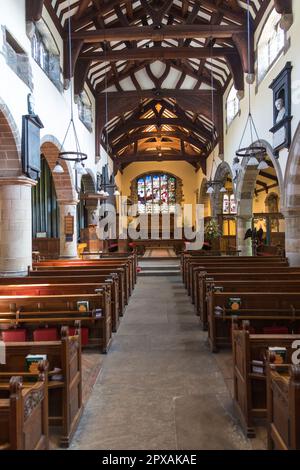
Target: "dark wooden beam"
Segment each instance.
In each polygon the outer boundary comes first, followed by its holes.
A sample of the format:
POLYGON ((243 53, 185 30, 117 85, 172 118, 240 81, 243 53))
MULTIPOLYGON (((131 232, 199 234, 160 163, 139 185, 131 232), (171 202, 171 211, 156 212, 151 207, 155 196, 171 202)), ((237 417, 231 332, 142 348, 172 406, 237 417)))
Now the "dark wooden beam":
POLYGON ((85 82, 87 78, 88 72, 90 66, 90 62, 79 59, 76 64, 74 76, 74 95, 78 95, 83 91, 85 82))
POLYGON ((244 26, 204 25, 194 24, 190 25, 181 24, 177 25, 167 25, 154 30, 153 26, 111 28, 107 28, 102 30, 88 31, 79 31, 73 33, 73 39, 79 39, 84 41, 84 43, 96 43, 102 41, 113 41, 140 40, 149 39, 153 41, 162 41, 166 39, 193 38, 207 38, 211 37, 216 38, 230 38, 235 34, 245 33, 246 31, 244 26))
POLYGON ((221 57, 226 57, 230 55, 236 55, 237 53, 236 48, 227 48, 217 47, 213 48, 197 47, 153 47, 149 48, 143 48, 129 49, 125 48, 121 50, 113 51, 108 51, 99 53, 97 52, 93 53, 81 54, 80 58, 84 60, 102 62, 106 61, 115 62, 125 60, 151 60, 158 58, 162 60, 175 59, 200 58, 221 57))
POLYGON ((195 156, 186 154, 184 155, 180 153, 178 154, 167 154, 161 151, 162 157, 158 156, 158 152, 154 153, 148 152, 146 153, 138 153, 135 155, 127 155, 116 158, 117 165, 127 163, 141 162, 150 161, 148 162, 155 161, 185 161, 189 163, 199 163, 204 156, 196 155, 195 156))
POLYGON ((265 178, 270 179, 270 180, 278 182, 278 180, 277 176, 275 176, 263 171, 260 171, 259 174, 260 175, 265 178))
POLYGON ((169 137, 179 139, 189 143, 202 150, 204 150, 207 148, 201 142, 194 138, 190 135, 184 133, 179 131, 147 132, 142 132, 132 133, 124 139, 118 141, 116 145, 112 145, 113 152, 116 153, 125 147, 130 145, 137 141, 149 138, 158 138, 169 137))
POLYGON ((43 8, 44 0, 26 0, 26 6, 25 4, 26 10, 26 21, 29 22, 35 22, 39 21, 42 17, 42 12, 43 8))
MULTIPOLYGON (((146 119, 128 120, 122 127, 122 132, 124 133, 134 129, 142 128, 150 126, 155 126, 159 127, 163 125, 173 126, 178 127, 184 128, 192 131, 200 135, 205 139, 209 141, 211 140, 211 134, 205 127, 198 124, 195 124, 187 119, 179 118, 161 118, 159 119, 155 118, 146 119)), ((110 140, 116 138, 120 135, 120 131, 113 130, 109 134, 110 140)))

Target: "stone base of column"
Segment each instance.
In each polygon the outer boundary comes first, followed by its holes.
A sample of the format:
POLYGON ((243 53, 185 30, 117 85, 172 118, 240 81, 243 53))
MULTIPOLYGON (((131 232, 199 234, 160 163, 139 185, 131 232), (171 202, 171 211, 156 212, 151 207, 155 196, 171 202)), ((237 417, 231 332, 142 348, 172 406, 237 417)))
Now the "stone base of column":
POLYGON ((249 216, 245 217, 238 216, 237 219, 237 248, 240 252, 240 256, 252 256, 253 254, 252 243, 252 239, 251 238, 244 240, 247 230, 252 227, 252 215, 250 218, 249 216))
POLYGON ((28 274, 28 270, 24 271, 12 271, 0 272, 0 278, 4 278, 21 277, 26 277, 28 274))

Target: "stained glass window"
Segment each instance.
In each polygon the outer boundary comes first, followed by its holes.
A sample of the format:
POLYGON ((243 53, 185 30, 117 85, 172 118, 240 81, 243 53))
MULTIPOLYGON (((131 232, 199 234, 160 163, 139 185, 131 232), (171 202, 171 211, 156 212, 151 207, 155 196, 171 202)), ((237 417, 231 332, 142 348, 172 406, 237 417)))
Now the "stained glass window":
POLYGON ((138 207, 139 213, 175 213, 176 197, 176 178, 167 174, 150 174, 140 177, 137 181, 138 203, 138 207))
POLYGON ((231 195, 225 194, 223 196, 223 213, 224 215, 231 214, 236 214, 237 212, 236 202, 234 194, 229 194, 231 195))

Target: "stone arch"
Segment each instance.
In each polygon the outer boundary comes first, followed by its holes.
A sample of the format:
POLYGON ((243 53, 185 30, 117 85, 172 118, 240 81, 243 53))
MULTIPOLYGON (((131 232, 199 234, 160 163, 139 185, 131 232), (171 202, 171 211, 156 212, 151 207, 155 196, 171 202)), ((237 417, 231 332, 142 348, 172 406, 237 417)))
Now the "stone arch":
POLYGON ((85 194, 86 193, 95 193, 96 191, 96 185, 93 173, 90 169, 85 169, 87 170, 87 174, 82 176, 81 178, 81 182, 83 185, 85 194))
MULTIPOLYGON (((256 181, 259 171, 256 167, 247 167, 247 158, 244 158, 241 163, 242 165, 242 169, 238 177, 236 184, 236 195, 238 206, 238 215, 252 215, 252 205, 256 181)), ((259 144, 260 145, 264 145, 267 151, 267 155, 271 161, 275 169, 278 181, 279 187, 281 206, 283 205, 284 197, 284 184, 282 172, 280 165, 278 160, 273 153, 272 146, 266 141, 263 140, 258 143, 254 143, 253 145, 259 144)))
MULTIPOLYGON (((237 219, 237 247, 241 250, 241 254, 248 255, 252 255, 251 239, 244 240, 244 237, 247 230, 252 227, 253 207, 253 200, 257 177, 259 173, 258 167, 251 167, 247 166, 248 158, 243 158, 241 163, 242 167, 236 182, 237 219)), ((282 207, 284 196, 284 191, 283 190, 284 186, 282 172, 279 162, 273 153, 272 146, 267 141, 263 140, 262 141, 253 143, 252 145, 265 145, 267 155, 271 161, 275 169, 279 186, 279 192, 282 197, 280 197, 281 205, 282 207)))
MULTIPOLYGON (((220 181, 220 187, 227 182, 226 181, 226 180, 229 175, 233 181, 233 176, 231 167, 230 166, 227 162, 222 162, 217 168, 217 169, 214 176, 214 180, 216 181, 220 181)), ((222 202, 223 200, 222 195, 223 194, 218 191, 216 191, 212 194, 211 198, 212 210, 212 215, 216 217, 217 216, 222 213, 222 202)), ((233 186, 233 190, 235 193, 234 189, 235 189, 233 186)))
POLYGON ((285 229, 286 239, 285 248, 286 246, 286 254, 289 259, 291 265, 296 266, 300 266, 300 185, 300 124, 299 124, 295 133, 290 150, 285 173, 284 186, 284 207, 282 210, 285 216, 286 225, 285 229))
POLYGON ((64 174, 53 174, 53 170, 55 166, 61 146, 59 142, 55 137, 47 135, 48 136, 44 136, 41 142, 41 152, 45 157, 50 169, 51 170, 54 182, 57 198, 58 201, 73 201, 77 199, 76 191, 74 185, 73 178, 73 174, 70 163, 62 160, 59 161, 64 169, 64 174))
POLYGON ((6 104, 5 104, 0 97, 0 177, 12 177, 21 176, 22 172, 21 157, 21 140, 18 128, 6 104))

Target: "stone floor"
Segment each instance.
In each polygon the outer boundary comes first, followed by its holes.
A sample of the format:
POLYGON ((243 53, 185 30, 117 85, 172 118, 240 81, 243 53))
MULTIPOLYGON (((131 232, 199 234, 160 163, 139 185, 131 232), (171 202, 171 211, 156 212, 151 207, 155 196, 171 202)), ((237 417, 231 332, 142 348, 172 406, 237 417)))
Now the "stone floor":
POLYGON ((130 450, 140 449, 153 450, 160 449, 164 450, 243 449, 263 448, 262 440, 246 440, 233 416, 232 402, 228 386, 230 382, 230 372, 226 368, 228 357, 223 363, 208 351, 205 334, 200 330, 198 320, 194 313, 179 276, 171 277, 153 277, 139 278, 138 282, 118 331, 114 338, 111 348, 104 360, 102 368, 87 404, 76 434, 73 439, 71 449, 113 449, 130 450), (223 374, 225 369, 225 381, 223 374))

